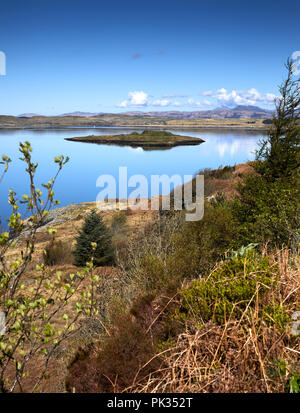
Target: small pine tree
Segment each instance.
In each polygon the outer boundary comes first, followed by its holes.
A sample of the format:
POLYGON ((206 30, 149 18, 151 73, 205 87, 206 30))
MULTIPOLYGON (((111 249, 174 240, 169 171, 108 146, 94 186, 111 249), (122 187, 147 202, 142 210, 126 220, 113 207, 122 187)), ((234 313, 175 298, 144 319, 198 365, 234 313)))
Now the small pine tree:
POLYGON ((253 165, 257 173, 245 177, 243 181, 238 184, 239 197, 235 198, 231 206, 233 216, 239 227, 239 241, 244 244, 254 242, 264 243, 268 242, 280 249, 284 245, 288 245, 293 251, 297 252, 300 244, 300 188, 299 184, 300 166, 300 79, 293 78, 293 64, 289 58, 286 64, 288 73, 287 78, 282 84, 279 89, 281 95, 276 102, 276 109, 268 136, 261 141, 256 156, 257 161, 253 165))
POLYGON ((78 231, 78 235, 76 238, 76 245, 73 253, 75 260, 75 265, 80 266, 84 266, 90 260, 93 254, 94 260, 94 264, 97 266, 107 265, 112 264, 114 259, 113 248, 111 240, 111 235, 101 216, 93 209, 86 218, 81 229, 78 231), (97 248, 93 251, 91 243, 97 243, 97 248))
POLYGON ((287 78, 279 88, 281 96, 276 102, 276 111, 273 118, 272 126, 267 137, 260 142, 260 147, 257 153, 257 160, 262 161, 254 168, 265 177, 269 181, 273 181, 277 179, 290 179, 295 176, 297 180, 299 176, 300 158, 300 79, 293 78, 293 62, 288 58, 286 65, 288 73, 287 78))

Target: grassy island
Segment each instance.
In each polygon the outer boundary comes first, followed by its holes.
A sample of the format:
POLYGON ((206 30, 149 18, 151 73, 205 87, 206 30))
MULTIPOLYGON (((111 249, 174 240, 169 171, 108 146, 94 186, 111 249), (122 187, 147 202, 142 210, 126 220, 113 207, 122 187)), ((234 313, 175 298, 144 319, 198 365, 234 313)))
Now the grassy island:
POLYGON ((66 140, 72 141, 94 143, 99 144, 103 144, 124 145, 134 147, 141 147, 145 149, 160 149, 186 145, 198 145, 204 141, 199 138, 177 135, 167 131, 145 130, 141 133, 133 132, 129 134, 109 135, 91 135, 82 137, 66 138, 66 140))

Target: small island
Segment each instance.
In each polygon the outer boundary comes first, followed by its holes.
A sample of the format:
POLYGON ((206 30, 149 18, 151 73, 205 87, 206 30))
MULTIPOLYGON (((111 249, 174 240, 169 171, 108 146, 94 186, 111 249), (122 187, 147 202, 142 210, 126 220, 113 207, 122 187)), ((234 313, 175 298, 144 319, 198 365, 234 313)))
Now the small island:
POLYGON ((64 138, 67 140, 71 141, 92 143, 101 144, 107 144, 136 147, 140 147, 144 149, 168 149, 177 146, 194 145, 198 145, 204 142, 203 139, 186 136, 177 135, 167 131, 145 130, 141 133, 133 132, 129 134, 109 135, 91 135, 82 137, 64 138))

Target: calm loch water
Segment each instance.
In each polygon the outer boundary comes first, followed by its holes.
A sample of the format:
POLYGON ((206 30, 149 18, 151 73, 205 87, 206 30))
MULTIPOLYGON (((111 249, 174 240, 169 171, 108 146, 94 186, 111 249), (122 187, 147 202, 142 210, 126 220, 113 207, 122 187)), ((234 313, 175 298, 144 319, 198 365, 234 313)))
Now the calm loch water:
POLYGON ((0 213, 2 220, 8 217, 10 209, 7 200, 8 188, 14 189, 20 197, 25 193, 29 193, 29 182, 24 170, 24 164, 19 159, 18 143, 27 140, 31 142, 33 159, 38 161, 39 165, 36 176, 36 182, 39 186, 55 174, 56 168, 52 159, 57 155, 63 154, 70 156, 70 161, 63 169, 57 181, 55 188, 55 198, 60 200, 62 206, 75 202, 95 201, 100 189, 96 187, 96 181, 99 175, 106 174, 112 175, 118 179, 119 167, 125 165, 128 169, 128 177, 134 174, 142 174, 147 177, 149 184, 151 174, 166 174, 170 176, 174 174, 185 175, 193 175, 202 168, 213 168, 245 162, 253 159, 258 140, 262 137, 262 133, 236 131, 212 130, 175 130, 179 134, 201 138, 206 141, 198 146, 189 146, 177 147, 167 150, 161 150, 145 151, 139 148, 99 145, 67 141, 63 138, 93 134, 130 133, 134 131, 140 132, 144 129, 132 128, 71 128, 73 129, 37 130, 0 130, 0 155, 5 154, 12 158, 12 162, 4 180, 0 185, 0 213))

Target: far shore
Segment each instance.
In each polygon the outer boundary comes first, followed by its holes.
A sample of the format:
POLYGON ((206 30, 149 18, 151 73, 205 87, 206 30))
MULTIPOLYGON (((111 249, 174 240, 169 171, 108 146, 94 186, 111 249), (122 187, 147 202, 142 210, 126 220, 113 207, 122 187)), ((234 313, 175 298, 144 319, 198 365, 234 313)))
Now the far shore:
POLYGON ((39 115, 28 117, 22 117, 6 115, 0 115, 0 129, 22 129, 41 130, 80 128, 107 128, 152 129, 164 130, 169 129, 176 130, 180 129, 193 130, 230 130, 250 132, 264 132, 269 130, 272 119, 265 117, 255 117, 250 113, 246 116, 244 112, 237 112, 235 116, 230 116, 229 111, 226 116, 220 117, 216 116, 208 117, 185 117, 149 115, 143 114, 134 115, 112 114, 104 114, 89 117, 72 115, 58 116, 45 116, 39 115))
POLYGON ((4 126, 0 125, 0 130, 60 130, 77 129, 92 129, 113 128, 136 129, 147 129, 170 130, 179 130, 183 129, 196 130, 238 130, 248 132, 268 132, 270 128, 262 127, 258 127, 254 128, 243 126, 233 126, 221 125, 217 126, 197 125, 186 125, 186 124, 170 126, 152 125, 121 125, 107 125, 95 126, 91 125, 79 126, 74 125, 64 126, 60 125, 46 126, 41 125, 37 126, 4 126))

